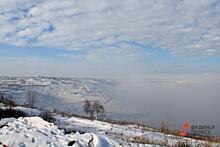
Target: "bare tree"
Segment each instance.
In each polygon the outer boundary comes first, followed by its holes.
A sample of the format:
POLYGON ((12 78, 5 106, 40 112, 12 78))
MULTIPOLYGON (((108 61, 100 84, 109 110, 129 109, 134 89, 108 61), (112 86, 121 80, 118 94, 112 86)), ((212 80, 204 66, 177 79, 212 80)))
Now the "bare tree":
POLYGON ((99 100, 95 100, 92 106, 94 108, 92 108, 96 114, 96 119, 101 119, 101 120, 105 118, 105 110, 103 105, 99 100))
POLYGON ((93 108, 90 100, 86 99, 84 101, 83 109, 84 107, 84 112, 92 118, 94 118, 94 110, 91 108, 93 108))
POLYGON ((5 105, 14 106, 16 104, 14 99, 13 96, 9 96, 5 97, 4 94, 0 93, 0 103, 4 103, 5 105))
POLYGON ((14 96, 12 96, 8 97, 8 101, 7 99, 9 105, 12 106, 16 105, 15 104, 15 101, 13 97, 14 96))
POLYGON ((4 103, 4 94, 0 93, 0 103, 4 103))
POLYGON ((105 117, 105 110, 103 104, 98 100, 96 100, 92 103, 90 100, 86 99, 84 101, 83 109, 84 107, 84 112, 88 115, 93 119, 95 115, 96 120, 97 119, 103 120, 105 117))
POLYGON ((32 107, 30 108, 34 107, 34 106, 36 102, 36 98, 37 98, 35 93, 33 91, 29 90, 28 90, 26 94, 26 101, 25 103, 28 107, 32 107))

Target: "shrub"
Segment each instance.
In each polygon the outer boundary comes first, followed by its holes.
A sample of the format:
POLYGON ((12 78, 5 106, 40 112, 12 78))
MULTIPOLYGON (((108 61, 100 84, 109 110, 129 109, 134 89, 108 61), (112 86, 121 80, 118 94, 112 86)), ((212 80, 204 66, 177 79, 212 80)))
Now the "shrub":
POLYGON ((105 117, 105 111, 104 107, 100 101, 96 100, 95 102, 94 100, 93 106, 93 110, 94 110, 96 115, 96 119, 103 120, 105 117))
POLYGON ((0 119, 7 118, 8 118, 15 117, 13 118, 25 117, 28 115, 22 111, 9 108, 10 109, 0 109, 0 119))
POLYGON ((36 98, 37 98, 35 93, 33 92, 34 91, 28 90, 26 94, 26 100, 25 105, 29 107, 33 108, 36 102, 36 98))
POLYGON ((103 105, 100 101, 96 100, 92 103, 90 100, 86 99, 84 101, 83 107, 84 111, 88 116, 89 114, 91 119, 92 118, 93 120, 95 114, 95 118, 101 120, 103 120, 105 117, 105 110, 103 105))
POLYGON ((176 147, 191 147, 192 146, 191 143, 186 140, 182 140, 178 142, 177 142, 175 146, 176 147))
POLYGON ((53 119, 52 113, 46 111, 39 116, 45 120, 45 121, 50 122, 52 122, 50 123, 54 122, 54 117, 53 119))
POLYGON ((155 143, 151 140, 140 136, 134 136, 136 137, 132 137, 128 138, 128 140, 134 143, 147 144, 153 144, 155 143))
POLYGON ((16 104, 14 101, 13 97, 11 96, 7 98, 3 96, 5 95, 1 94, 0 97, 0 102, 6 104, 4 105, 15 106, 16 104))
POLYGON ((86 99, 85 98, 83 106, 84 110, 84 112, 92 118, 94 118, 94 109, 92 109, 92 105, 90 100, 86 99))

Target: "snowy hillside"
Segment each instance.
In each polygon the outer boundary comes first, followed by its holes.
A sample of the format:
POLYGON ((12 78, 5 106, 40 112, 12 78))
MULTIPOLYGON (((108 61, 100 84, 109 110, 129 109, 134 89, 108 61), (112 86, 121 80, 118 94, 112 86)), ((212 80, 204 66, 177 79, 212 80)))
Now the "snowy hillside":
POLYGON ((72 78, 38 77, 19 78, 13 77, 0 77, 0 94, 3 93, 4 95, 13 96, 16 102, 21 103, 25 102, 25 97, 27 90, 31 90, 37 94, 38 100, 36 104, 38 108, 44 108, 49 106, 50 107, 59 111, 72 112, 79 114, 82 113, 81 106, 82 102, 85 98, 96 99, 101 100, 104 104, 108 105, 109 101, 112 99, 112 95, 108 92, 112 89, 116 83, 114 80, 106 79, 102 79, 82 78, 80 79, 76 78, 72 78), (65 108, 62 106, 65 105, 65 108))
POLYGON ((128 114, 140 113, 140 111, 136 111, 138 108, 131 108, 134 106, 132 100, 128 102, 129 98, 133 99, 143 95, 145 97, 146 93, 144 93, 148 87, 147 84, 156 85, 159 83, 178 84, 178 85, 187 83, 187 81, 172 79, 147 79, 143 80, 115 79, 106 79, 84 78, 68 78, 46 77, 0 77, 0 94, 3 93, 4 95, 13 96, 16 102, 20 103, 24 102, 27 90, 30 90, 36 93, 38 97, 38 100, 36 104, 38 108, 44 108, 50 107, 57 110, 65 112, 71 112, 77 114, 83 113, 81 108, 82 102, 85 98, 100 100, 104 104, 107 111, 113 113, 110 115, 128 114), (123 104, 127 101, 127 106, 123 104), (63 107, 65 104, 65 108, 63 107))
POLYGON ((10 147, 16 146, 25 147, 30 147, 34 146, 47 147, 47 146, 54 147, 75 146, 89 146, 102 147, 119 146, 119 144, 106 136, 107 135, 99 134, 99 135, 92 133, 79 134, 79 133, 65 135, 63 130, 59 130, 57 126, 54 125, 49 123, 38 117, 26 117, 28 118, 10 119, 5 119, 0 122, 1 124, 6 123, 4 127, 0 130, 0 140, 5 144, 10 147))
MULTIPOLYGON (((45 77, 0 77, 0 96, 2 92, 6 98, 8 96, 13 96, 13 100, 20 104, 21 104, 26 100, 25 96, 28 90, 33 91, 37 96, 37 100, 35 104, 37 108, 51 111, 58 110, 54 112, 63 112, 81 115, 85 115, 82 105, 82 101, 87 97, 91 100, 96 99, 100 100, 106 111, 106 118, 116 120, 134 121, 147 124, 148 125, 156 128, 160 128, 161 122, 169 118, 170 125, 173 130, 181 129, 183 123, 187 121, 193 124, 212 124, 216 126, 219 126, 219 117, 217 112, 219 108, 219 102, 218 95, 220 94, 218 88, 220 85, 219 80, 214 81, 211 75, 197 77, 193 76, 188 78, 179 76, 175 77, 171 76, 157 77, 152 76, 138 79, 134 78, 108 79, 84 78, 67 78, 45 77), (195 106, 206 106, 206 108, 211 107, 207 110, 202 107, 197 107, 195 112, 195 106), (186 101, 190 102, 186 109, 184 104, 186 101)), ((218 136, 220 131, 218 127, 211 134, 218 136)))
POLYGON ((1 90, 0 92, 11 94, 16 94, 16 96, 20 96, 20 97, 24 96, 25 90, 30 89, 30 88, 34 91, 39 93, 42 94, 53 97, 60 97, 67 100, 73 99, 77 99, 79 102, 82 98, 89 97, 93 98, 95 97, 101 99, 106 100, 109 98, 106 90, 109 86, 113 86, 115 84, 113 80, 103 79, 94 79, 84 78, 80 79, 74 78, 60 78, 50 77, 52 78, 46 77, 48 78, 40 77, 21 78, 9 77, 1 77, 0 80, 0 86, 1 90))
MULTIPOLYGON (((201 141, 193 139, 186 138, 160 133, 150 128, 144 127, 140 127, 140 128, 135 125, 125 125, 113 124, 94 120, 90 120, 76 117, 65 117, 58 114, 53 114, 54 119, 54 123, 49 123, 45 121, 41 118, 37 117, 42 111, 35 109, 20 107, 16 107, 13 109, 22 111, 27 113, 32 116, 35 115, 35 117, 21 117, 17 119, 13 118, 5 118, 0 121, 0 142, 10 147, 37 147, 35 146, 44 147, 63 147, 67 146, 84 147, 110 147, 129 146, 133 147, 148 146, 179 146, 180 143, 186 143, 191 146, 201 146, 210 145, 214 147, 218 147, 218 144, 201 141)), ((3 109, 7 109, 4 106, 3 109)))

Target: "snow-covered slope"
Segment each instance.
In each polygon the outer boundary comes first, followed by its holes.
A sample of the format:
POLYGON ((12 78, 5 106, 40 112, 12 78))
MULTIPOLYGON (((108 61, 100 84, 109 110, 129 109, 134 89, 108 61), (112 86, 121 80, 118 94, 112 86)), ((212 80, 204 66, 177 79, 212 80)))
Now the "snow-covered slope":
POLYGON ((65 135, 63 130, 58 129, 58 127, 53 124, 49 123, 38 117, 25 117, 27 118, 9 119, 4 119, 1 121, 1 125, 5 125, 4 127, 0 129, 0 141, 10 147, 38 147, 36 146, 43 147, 54 147, 77 146, 87 146, 104 147, 119 146, 119 144, 115 141, 103 134, 96 134, 92 133, 78 134, 80 133, 69 134, 65 135))
MULTIPOLYGON (((13 96, 16 102, 24 102, 27 90, 33 90, 37 95, 37 100, 36 107, 42 109, 53 111, 55 108, 59 112, 66 112, 80 115, 84 115, 82 104, 82 102, 85 98, 94 99, 99 99, 104 105, 107 115, 107 119, 123 120, 130 121, 142 122, 154 127, 159 128, 162 120, 166 120, 167 118, 171 118, 170 124, 176 124, 171 126, 174 129, 181 129, 182 125, 186 120, 192 124, 200 124, 200 122, 204 122, 204 124, 213 124, 219 127, 219 119, 217 111, 219 107, 218 104, 218 95, 219 91, 215 88, 220 84, 216 79, 217 83, 212 81, 216 78, 203 78, 205 76, 188 78, 174 77, 169 78, 165 77, 154 77, 135 79, 106 79, 84 78, 66 78, 44 77, 0 77, 0 96, 2 92, 7 96, 13 96), (190 105, 185 110, 185 105, 182 104, 190 100, 190 105), (194 105, 205 106, 210 109, 207 110, 202 107, 198 107, 196 111, 194 105), (199 115, 202 111, 203 116, 199 115), (184 113, 184 116, 178 115, 184 113), (197 83, 202 83, 201 85, 197 83)), ((219 128, 217 127, 213 134, 219 135, 219 128)))
POLYGON ((85 98, 94 99, 99 100, 106 105, 113 98, 109 91, 113 88, 116 83, 114 80, 106 79, 82 78, 66 78, 44 77, 28 77, 24 78, 12 77, 0 77, 0 94, 2 93, 6 96, 13 96, 16 102, 20 103, 24 103, 26 94, 28 90, 32 91, 37 94, 38 99, 36 104, 38 108, 43 108, 48 107, 62 111, 69 112, 73 112, 77 114, 81 114, 82 112, 81 108, 82 102, 85 98))
POLYGON ((102 79, 82 78, 81 79, 75 78, 60 78, 50 77, 52 78, 46 77, 31 77, 27 78, 5 77, 0 77, 0 87, 1 91, 0 92, 5 93, 10 95, 14 94, 16 96, 20 96, 20 97, 24 96, 26 90, 30 89, 41 94, 42 94, 53 97, 60 97, 65 100, 69 100, 72 98, 76 103, 76 100, 80 101, 83 98, 87 97, 105 100, 107 100, 109 97, 107 92, 106 89, 114 84, 115 84, 113 80, 106 79, 102 79))
MULTIPOLYGON (((140 128, 135 125, 125 125, 113 124, 94 120, 90 120, 77 117, 65 117, 54 113, 53 116, 55 119, 54 123, 49 123, 45 121, 39 117, 29 117, 14 119, 16 118, 5 118, 0 121, 0 142, 10 147, 37 147, 35 146, 44 147, 63 147, 67 146, 92 147, 110 147, 129 146, 133 147, 148 146, 178 146, 178 143, 183 142, 187 142, 191 146, 195 147, 199 145, 204 146, 208 144, 214 147, 218 147, 220 145, 213 143, 209 143, 202 141, 193 139, 185 138, 177 136, 160 133, 150 128, 146 127, 140 127, 140 128)), ((38 116, 41 112, 40 110, 28 108, 20 107, 13 108, 22 111, 29 112, 29 115, 34 115, 38 116)))

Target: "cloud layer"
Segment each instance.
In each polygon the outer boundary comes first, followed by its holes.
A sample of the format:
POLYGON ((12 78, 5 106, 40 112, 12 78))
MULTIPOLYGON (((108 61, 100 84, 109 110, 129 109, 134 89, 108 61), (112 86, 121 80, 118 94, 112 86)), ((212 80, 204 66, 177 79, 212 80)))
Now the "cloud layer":
MULTIPOLYGON (((81 57, 90 58, 116 56, 135 57, 141 55, 151 55, 153 51, 146 50, 142 46, 150 46, 166 50, 171 54, 175 56, 183 55, 190 56, 220 56, 220 0, 202 0, 198 1, 186 0, 99 0, 66 0, 62 1, 58 0, 0 0, 0 43, 22 46, 42 46, 70 50, 80 50, 84 51, 81 57)), ((63 55, 70 57, 76 57, 73 55, 63 55)))

